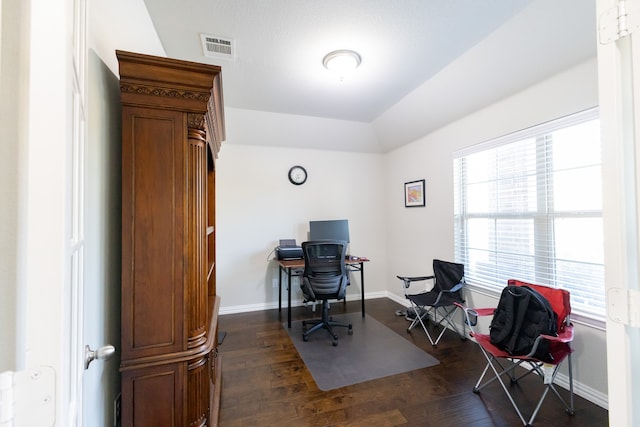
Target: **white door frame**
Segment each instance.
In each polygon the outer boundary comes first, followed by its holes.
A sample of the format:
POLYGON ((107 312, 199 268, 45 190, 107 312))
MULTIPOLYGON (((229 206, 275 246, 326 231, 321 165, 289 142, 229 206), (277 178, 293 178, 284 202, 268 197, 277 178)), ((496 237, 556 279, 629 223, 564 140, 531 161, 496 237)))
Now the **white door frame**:
POLYGON ((640 357, 640 325, 634 316, 640 309, 631 297, 639 297, 640 257, 640 141, 638 132, 640 128, 640 39, 632 40, 640 35, 640 30, 632 27, 640 21, 640 0, 597 0, 599 97, 603 145, 603 189, 605 238, 605 280, 607 291, 607 356, 609 412, 609 422, 611 426, 630 427, 640 425, 640 368, 637 361, 640 357), (630 25, 628 34, 624 27, 630 25))
MULTIPOLYGON (((79 349, 82 345, 82 229, 82 197, 82 176, 74 172, 78 161, 83 162, 84 125, 77 119, 83 115, 83 81, 75 84, 77 71, 74 66, 74 31, 78 28, 74 21, 74 12, 77 2, 73 0, 30 0, 24 3, 24 31, 21 38, 23 55, 21 64, 29 73, 24 95, 19 98, 26 101, 24 122, 21 126, 21 164, 18 277, 17 370, 36 371, 44 367, 52 369, 55 374, 55 391, 47 403, 55 405, 55 426, 77 426, 77 417, 81 415, 81 362, 83 356, 79 349)), ((37 416, 33 407, 26 417, 37 416)), ((24 418, 19 425, 29 425, 24 418)))

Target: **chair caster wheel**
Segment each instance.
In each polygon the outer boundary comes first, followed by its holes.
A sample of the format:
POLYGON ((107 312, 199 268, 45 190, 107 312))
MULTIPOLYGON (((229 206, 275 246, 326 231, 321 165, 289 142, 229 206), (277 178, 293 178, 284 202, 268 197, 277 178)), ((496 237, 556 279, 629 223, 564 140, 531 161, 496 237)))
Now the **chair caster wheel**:
POLYGON ((303 341, 306 342, 308 341, 308 336, 303 334, 303 341))
POLYGON ((334 347, 338 345, 338 342, 336 341, 332 341, 332 346, 334 346, 334 347))
POLYGON ((349 325, 348 328, 348 335, 353 335, 353 332, 352 325, 349 325))
POLYGON ((474 387, 473 389, 473 393, 479 394, 479 389, 478 387, 474 387))
POLYGON ((567 409, 566 411, 569 415, 574 416, 575 414, 575 410, 571 410, 567 409))
POLYGON ((463 342, 467 341, 467 338, 465 337, 461 337, 461 339, 463 342))

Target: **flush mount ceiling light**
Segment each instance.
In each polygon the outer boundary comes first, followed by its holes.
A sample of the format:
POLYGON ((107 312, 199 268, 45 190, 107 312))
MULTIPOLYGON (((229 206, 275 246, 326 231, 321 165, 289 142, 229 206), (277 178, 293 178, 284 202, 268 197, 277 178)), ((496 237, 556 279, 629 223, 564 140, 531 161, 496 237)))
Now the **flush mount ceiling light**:
POLYGON ((357 52, 350 50, 338 50, 328 53, 323 59, 323 64, 329 71, 338 75, 341 81, 347 75, 353 72, 361 63, 361 57, 357 52))

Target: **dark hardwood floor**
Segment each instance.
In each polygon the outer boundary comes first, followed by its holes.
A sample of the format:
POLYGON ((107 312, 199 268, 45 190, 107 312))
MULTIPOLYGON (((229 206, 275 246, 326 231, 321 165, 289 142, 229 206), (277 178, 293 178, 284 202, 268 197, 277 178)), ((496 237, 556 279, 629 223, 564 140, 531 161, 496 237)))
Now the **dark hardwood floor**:
MULTIPOLYGON (((472 389, 484 366, 484 359, 477 345, 471 340, 462 341, 455 332, 447 331, 437 347, 432 347, 421 329, 406 333, 408 323, 403 316, 395 316, 395 311, 404 308, 388 298, 366 300, 366 313, 440 360, 439 365, 325 392, 318 389, 283 327, 287 311, 272 310, 220 316, 219 329, 227 334, 219 348, 222 359, 223 382, 220 421, 220 427, 247 426, 313 426, 376 426, 515 426, 522 425, 498 383, 490 385, 479 394, 473 394, 472 389)), ((570 416, 555 396, 549 393, 535 422, 536 426, 608 426, 608 411, 577 396, 575 400, 576 415, 570 416)), ((521 408, 528 418, 542 389, 539 379, 530 374, 521 385, 513 386, 518 400, 526 402, 521 408), (536 390, 535 395, 523 390, 536 390)), ((332 314, 360 311, 359 301, 352 301, 344 308, 342 303, 332 303, 332 314)), ((315 317, 309 308, 297 307, 292 310, 294 320, 315 317)), ((562 389, 561 394, 567 399, 568 392, 562 389)))

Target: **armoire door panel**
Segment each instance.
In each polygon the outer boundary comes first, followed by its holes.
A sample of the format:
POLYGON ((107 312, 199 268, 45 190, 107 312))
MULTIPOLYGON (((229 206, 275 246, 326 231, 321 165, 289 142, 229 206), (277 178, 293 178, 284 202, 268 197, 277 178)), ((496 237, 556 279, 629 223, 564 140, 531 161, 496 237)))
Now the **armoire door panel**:
POLYGON ((123 411, 122 415, 123 425, 139 427, 174 426, 184 425, 183 421, 182 390, 184 386, 183 375, 184 368, 183 364, 176 363, 123 372, 123 396, 130 397, 132 405, 123 405, 123 411))
POLYGON ((129 224, 131 241, 122 243, 130 245, 131 259, 130 279, 128 293, 132 297, 124 301, 123 325, 129 331, 127 345, 123 352, 131 351, 125 357, 141 357, 163 352, 183 350, 183 305, 175 302, 183 300, 184 263, 183 259, 184 245, 183 219, 184 215, 184 168, 183 161, 186 144, 184 137, 184 114, 178 112, 137 108, 128 108, 123 127, 129 127, 129 143, 123 146, 123 158, 129 161, 122 167, 132 176, 126 202, 123 195, 123 205, 129 205, 129 216, 122 219, 129 224))

